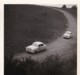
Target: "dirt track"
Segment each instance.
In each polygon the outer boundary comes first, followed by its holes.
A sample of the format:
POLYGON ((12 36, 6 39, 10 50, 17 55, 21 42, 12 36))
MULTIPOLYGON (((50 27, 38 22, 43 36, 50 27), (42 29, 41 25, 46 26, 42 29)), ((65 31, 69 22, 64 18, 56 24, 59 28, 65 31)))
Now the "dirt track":
POLYGON ((46 56, 53 55, 57 54, 62 55, 65 57, 66 55, 66 57, 70 57, 72 54, 76 52, 76 47, 75 46, 77 43, 77 22, 75 18, 69 13, 65 11, 58 9, 54 9, 57 10, 64 14, 68 21, 68 24, 69 26, 67 30, 70 30, 72 33, 73 37, 71 39, 67 39, 69 40, 63 38, 62 36, 57 39, 58 40, 52 41, 52 42, 47 44, 47 51, 42 52, 37 54, 29 54, 25 52, 18 54, 14 56, 14 60, 16 58, 22 60, 21 58, 25 58, 31 56, 33 60, 34 59, 37 60, 41 60, 45 58, 46 56))

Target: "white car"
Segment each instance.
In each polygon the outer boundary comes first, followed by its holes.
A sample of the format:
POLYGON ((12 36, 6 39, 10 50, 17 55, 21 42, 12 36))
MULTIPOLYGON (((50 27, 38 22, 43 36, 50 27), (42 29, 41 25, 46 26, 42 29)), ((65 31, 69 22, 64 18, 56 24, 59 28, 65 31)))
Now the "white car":
POLYGON ((68 39, 72 38, 72 32, 71 31, 67 31, 63 34, 63 38, 68 39))
POLYGON ((45 50, 46 50, 46 46, 43 42, 37 41, 38 42, 33 42, 33 44, 26 47, 25 48, 27 52, 34 53, 39 52, 45 50))

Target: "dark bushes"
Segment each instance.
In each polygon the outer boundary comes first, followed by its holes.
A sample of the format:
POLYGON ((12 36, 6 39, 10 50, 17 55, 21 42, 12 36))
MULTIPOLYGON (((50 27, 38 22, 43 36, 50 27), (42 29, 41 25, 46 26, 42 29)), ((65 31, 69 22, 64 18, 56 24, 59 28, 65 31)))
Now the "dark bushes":
POLYGON ((72 9, 77 10, 77 6, 73 5, 75 6, 72 6, 72 9))
POLYGON ((64 5, 61 7, 65 9, 66 7, 66 5, 64 5))
POLYGON ((21 62, 20 62, 17 60, 12 60, 12 58, 8 59, 6 59, 8 60, 4 62, 6 62, 5 65, 5 75, 76 75, 76 55, 74 55, 70 58, 72 59, 65 60, 67 59, 62 59, 58 58, 61 57, 57 55, 53 56, 54 55, 50 56, 47 56, 44 61, 40 63, 40 62, 32 60, 31 58, 26 58, 26 60, 21 62))

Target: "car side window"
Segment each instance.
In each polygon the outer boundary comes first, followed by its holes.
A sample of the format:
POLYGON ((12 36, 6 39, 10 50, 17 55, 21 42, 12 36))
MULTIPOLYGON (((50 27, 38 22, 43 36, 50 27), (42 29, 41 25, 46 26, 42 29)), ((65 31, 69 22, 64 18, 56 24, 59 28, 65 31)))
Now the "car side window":
POLYGON ((43 44, 40 44, 39 47, 44 46, 43 44))

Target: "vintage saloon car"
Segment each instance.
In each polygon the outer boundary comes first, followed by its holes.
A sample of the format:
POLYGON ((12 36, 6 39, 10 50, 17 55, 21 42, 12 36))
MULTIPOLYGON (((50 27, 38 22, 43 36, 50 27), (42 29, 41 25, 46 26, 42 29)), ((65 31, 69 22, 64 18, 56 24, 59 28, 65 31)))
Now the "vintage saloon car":
POLYGON ((72 38, 72 32, 71 31, 67 31, 63 34, 63 38, 68 39, 72 38))
POLYGON ((45 50, 46 50, 46 46, 43 42, 37 41, 35 42, 33 42, 32 45, 30 45, 26 47, 25 48, 27 52, 34 53, 39 52, 45 50))

